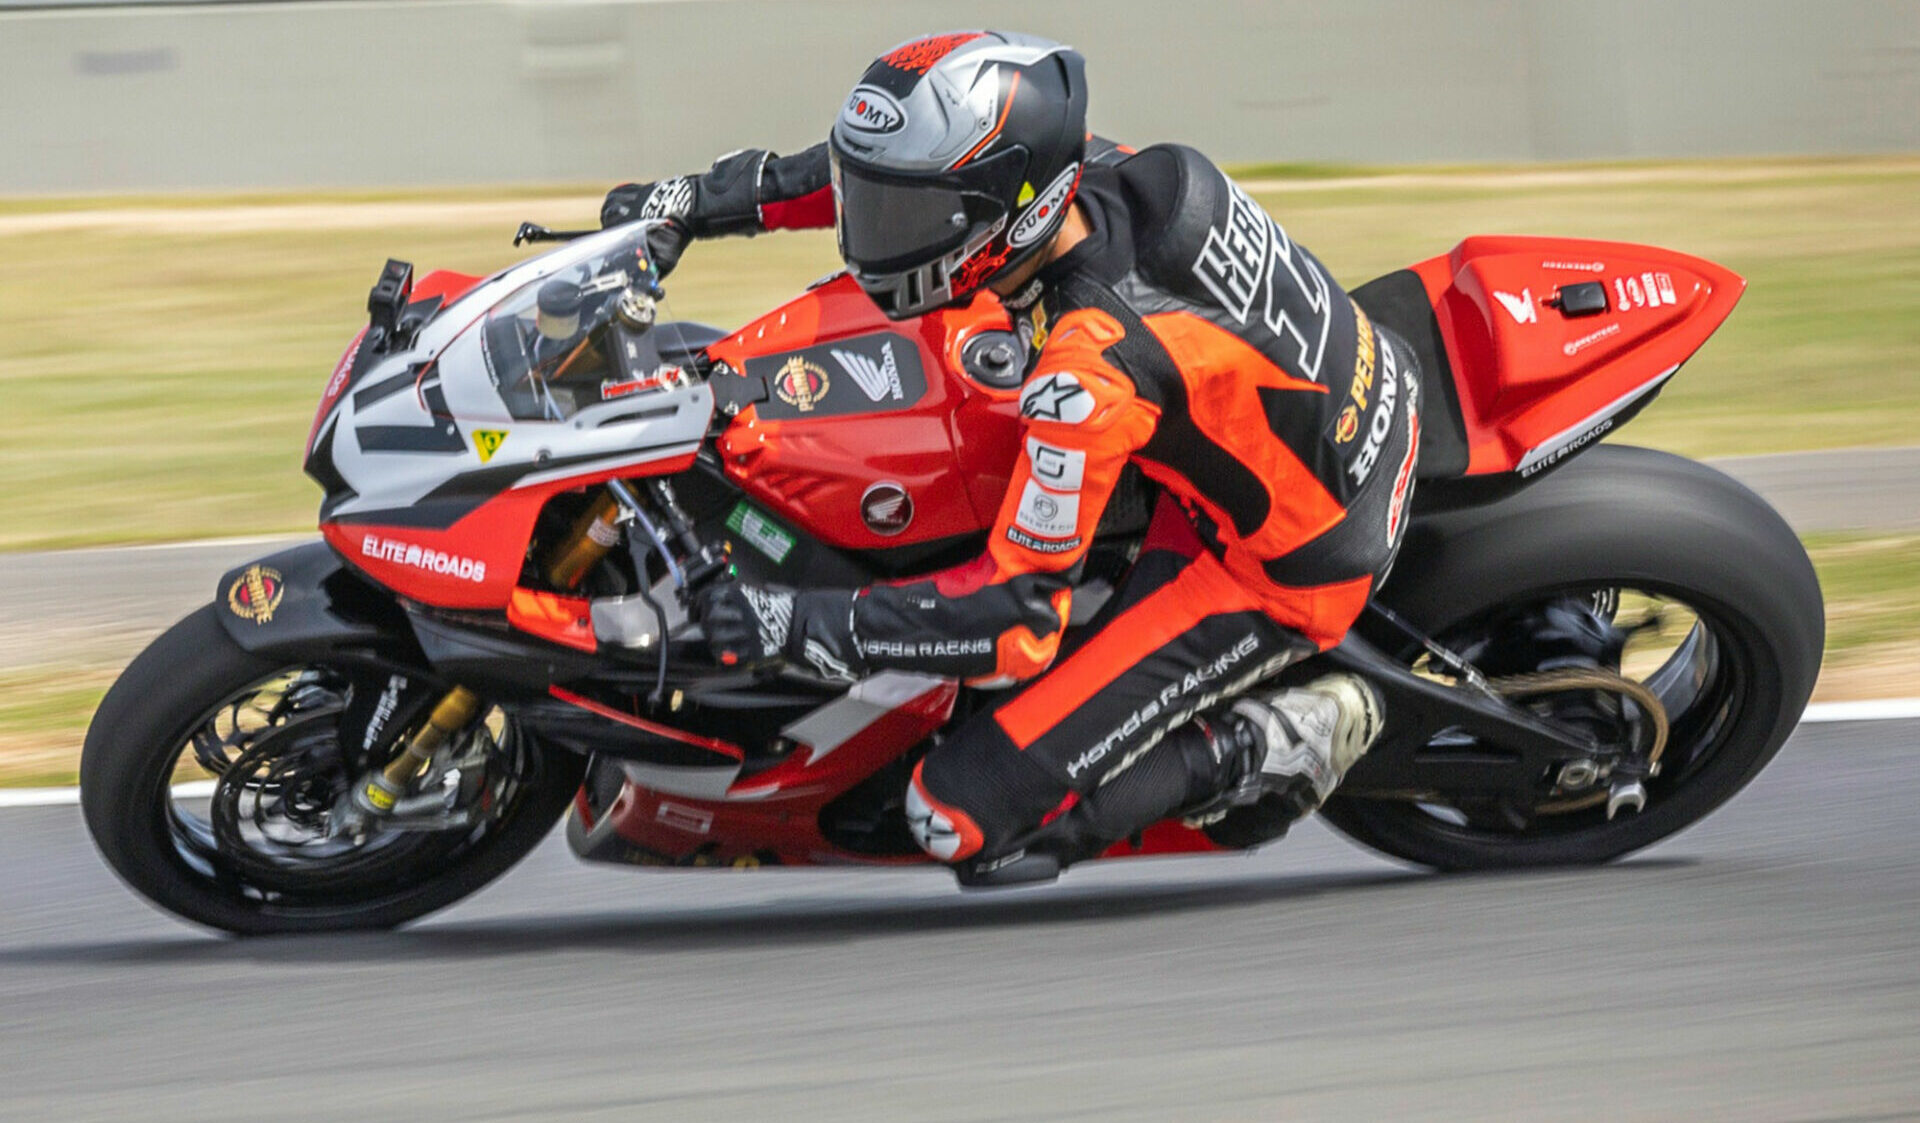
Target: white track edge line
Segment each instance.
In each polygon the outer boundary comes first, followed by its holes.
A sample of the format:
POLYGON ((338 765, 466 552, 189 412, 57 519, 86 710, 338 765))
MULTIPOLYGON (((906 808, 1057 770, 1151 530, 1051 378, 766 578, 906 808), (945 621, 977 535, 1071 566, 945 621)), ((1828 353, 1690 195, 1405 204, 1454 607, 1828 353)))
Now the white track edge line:
MULTIPOLYGON (((1799 724, 1908 720, 1920 719, 1920 697, 1864 701, 1816 703, 1808 705, 1799 724)), ((78 803, 79 788, 51 788, 0 789, 0 808, 74 805, 78 803)), ((209 796, 213 789, 213 781, 200 781, 175 786, 175 794, 189 798, 209 796)))
POLYGON ((1882 721, 1920 718, 1920 697, 1861 701, 1814 703, 1808 706, 1801 720, 1801 724, 1855 721, 1882 721))

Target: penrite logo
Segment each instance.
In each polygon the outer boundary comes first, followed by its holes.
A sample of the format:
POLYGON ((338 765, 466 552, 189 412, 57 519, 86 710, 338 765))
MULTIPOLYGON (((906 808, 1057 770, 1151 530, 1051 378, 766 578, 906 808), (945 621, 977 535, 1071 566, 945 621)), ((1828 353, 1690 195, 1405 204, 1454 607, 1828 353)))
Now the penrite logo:
POLYGON ((830 384, 825 369, 797 355, 785 362, 773 379, 774 390, 782 401, 802 412, 811 412, 828 391, 830 384))
POLYGON ((284 595, 284 582, 282 574, 273 568, 252 564, 229 587, 227 600, 229 609, 236 615, 260 625, 270 622, 284 595))
POLYGON ((842 113, 842 120, 850 129, 873 134, 889 134, 899 131, 905 123, 905 112, 892 95, 874 86, 860 84, 851 92, 842 113))
POLYGON ((429 548, 368 534, 363 536, 361 550, 363 556, 447 576, 483 583, 486 577, 486 567, 484 562, 439 551, 429 548))
POLYGON ((1343 444, 1350 442, 1357 434, 1358 428, 1358 408, 1350 402, 1338 417, 1335 429, 1335 438, 1338 443, 1343 444))

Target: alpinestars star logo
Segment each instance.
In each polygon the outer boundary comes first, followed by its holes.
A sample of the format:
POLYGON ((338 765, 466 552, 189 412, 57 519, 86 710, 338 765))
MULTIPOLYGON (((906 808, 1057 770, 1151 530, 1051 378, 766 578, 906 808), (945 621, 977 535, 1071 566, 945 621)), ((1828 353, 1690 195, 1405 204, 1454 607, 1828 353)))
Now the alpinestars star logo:
POLYGON ((832 680, 852 682, 857 678, 846 663, 838 659, 822 644, 818 640, 808 639, 803 646, 805 659, 822 677, 832 680))
POLYGON ((881 361, 855 351, 835 349, 831 351, 832 356, 854 381, 871 401, 878 403, 888 398, 898 401, 903 399, 904 393, 891 340, 881 343, 881 361))
POLYGON ((1042 420, 1059 421, 1074 424, 1084 421, 1094 410, 1092 395, 1071 374, 1052 374, 1029 384, 1021 397, 1021 413, 1024 417, 1042 420))

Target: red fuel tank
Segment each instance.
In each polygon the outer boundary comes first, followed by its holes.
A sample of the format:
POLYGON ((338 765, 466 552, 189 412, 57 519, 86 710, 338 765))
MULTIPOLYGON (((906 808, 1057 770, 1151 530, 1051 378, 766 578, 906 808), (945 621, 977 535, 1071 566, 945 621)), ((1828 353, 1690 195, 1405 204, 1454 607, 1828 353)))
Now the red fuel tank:
POLYGON ((737 414, 717 444, 728 476, 759 502, 825 543, 848 550, 878 549, 984 531, 993 524, 1019 450, 1017 389, 997 389, 963 375, 962 348, 982 332, 1010 330, 1006 312, 986 293, 966 307, 897 322, 887 320, 851 279, 843 275, 803 294, 708 349, 751 382, 762 399, 737 414))

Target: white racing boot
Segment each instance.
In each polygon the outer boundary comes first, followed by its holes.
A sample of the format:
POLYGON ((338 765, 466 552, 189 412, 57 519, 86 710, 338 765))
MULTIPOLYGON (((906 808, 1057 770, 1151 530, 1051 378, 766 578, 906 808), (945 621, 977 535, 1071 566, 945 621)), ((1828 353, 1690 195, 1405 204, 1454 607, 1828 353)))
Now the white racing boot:
POLYGON ((1334 791, 1350 767, 1370 748, 1383 729, 1383 704, 1372 686, 1354 675, 1341 673, 1322 677, 1302 686, 1263 696, 1242 698, 1229 711, 1264 743, 1264 755, 1242 783, 1242 789, 1296 797, 1302 815, 1319 806, 1334 791))

